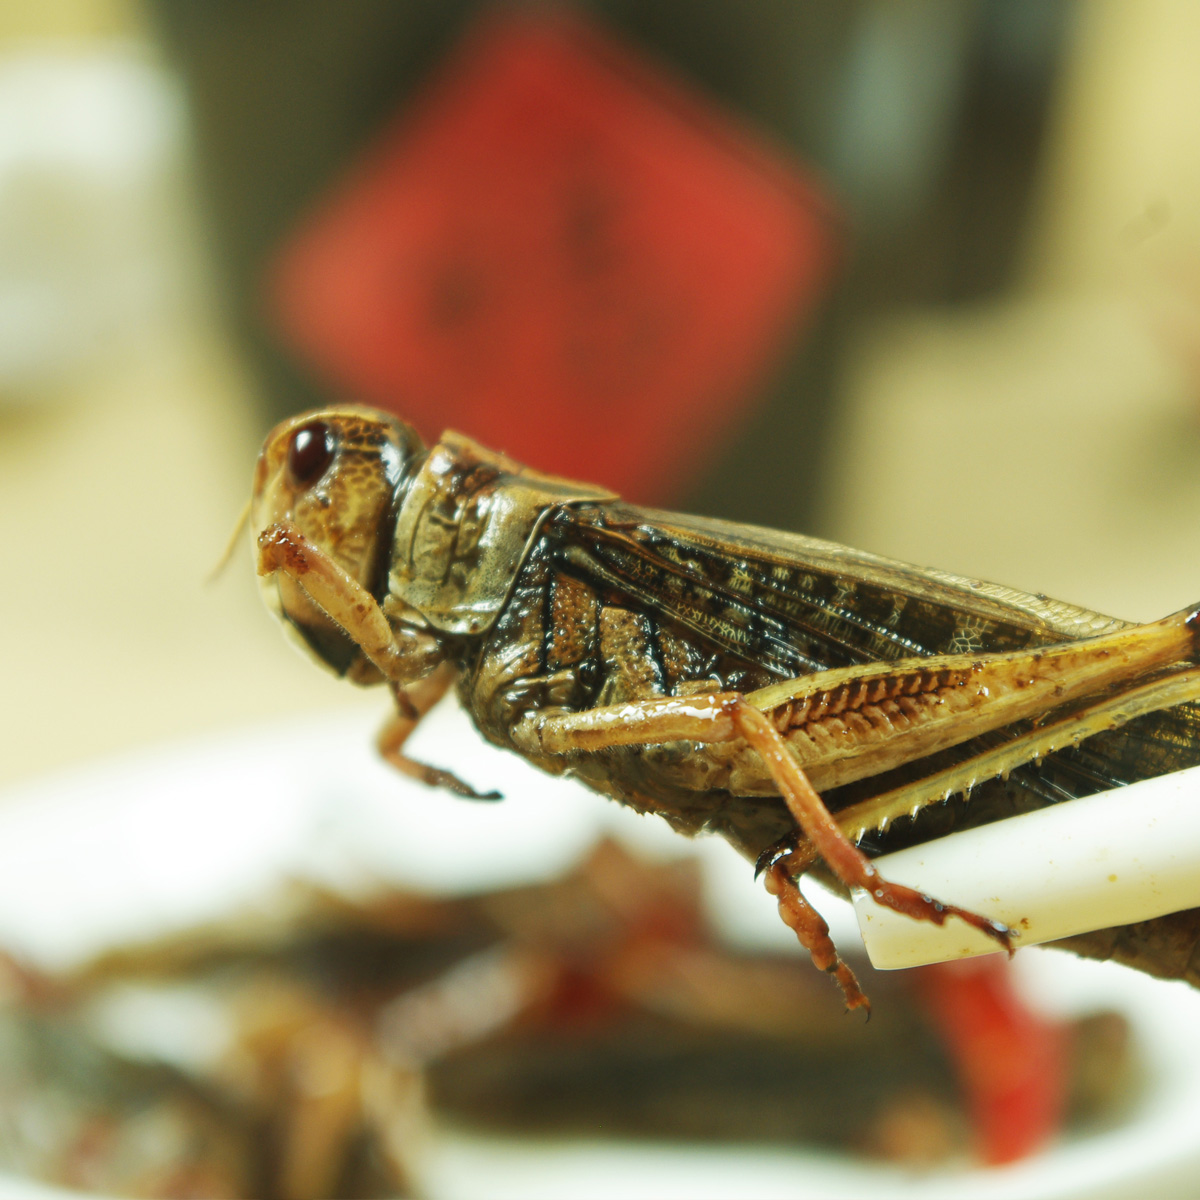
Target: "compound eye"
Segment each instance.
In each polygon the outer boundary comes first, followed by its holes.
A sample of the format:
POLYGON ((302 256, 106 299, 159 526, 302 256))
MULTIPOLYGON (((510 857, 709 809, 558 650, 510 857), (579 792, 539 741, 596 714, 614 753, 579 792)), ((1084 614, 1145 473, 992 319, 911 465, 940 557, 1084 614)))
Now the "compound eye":
POLYGON ((304 488, 312 486, 324 475, 333 461, 336 445, 333 432, 324 421, 313 421, 295 430, 291 436, 287 453, 287 467, 293 482, 299 487, 304 488))

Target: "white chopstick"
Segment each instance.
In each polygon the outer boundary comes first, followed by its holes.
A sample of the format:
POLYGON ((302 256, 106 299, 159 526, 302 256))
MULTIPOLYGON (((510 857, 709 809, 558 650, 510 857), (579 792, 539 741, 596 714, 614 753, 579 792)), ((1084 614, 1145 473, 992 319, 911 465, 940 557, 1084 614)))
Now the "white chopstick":
MULTIPOLYGON (((1018 932, 1018 947, 1200 906, 1200 771, 1197 767, 1043 809, 874 859, 883 877, 917 888, 935 898, 1004 922, 1018 932)), ((871 963, 879 969, 895 969, 997 952, 998 944, 954 918, 939 926, 901 916, 874 903, 865 892, 855 891, 852 901, 871 963)))

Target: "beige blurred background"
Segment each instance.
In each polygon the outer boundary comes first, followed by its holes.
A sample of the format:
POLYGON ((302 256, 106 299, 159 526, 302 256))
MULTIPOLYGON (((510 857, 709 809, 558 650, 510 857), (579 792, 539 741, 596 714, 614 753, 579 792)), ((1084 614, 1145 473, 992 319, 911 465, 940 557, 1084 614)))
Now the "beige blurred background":
MULTIPOLYGON (((373 702, 314 669, 284 644, 257 600, 247 548, 216 584, 204 584, 244 501, 261 425, 250 382, 222 325, 191 175, 185 103, 133 0, 0 2, 0 134, 18 147, 40 132, 45 151, 0 200, 0 510, 6 516, 0 614, 0 784, 154 741, 327 707, 373 702), (81 110, 94 125, 89 141, 110 151, 91 162, 73 140, 81 110)), ((867 323, 840 367, 834 468, 820 533, 885 554, 1038 590, 1124 616, 1150 619, 1200 597, 1200 6, 1188 0, 1085 0, 1076 13, 1017 283, 984 305, 897 312, 867 323)), ((804 447, 796 447, 797 486, 803 486, 804 447)))
MULTIPOLYGON (((109 146, 112 170, 79 166, 68 143, 55 160, 27 171, 32 206, 46 224, 45 237, 31 252, 40 272, 70 281, 66 290, 86 312, 61 311, 56 318, 72 332, 40 360, 12 366, 13 384, 0 409, 0 509, 8 514, 1 608, 0 780, 13 780, 128 747, 325 706, 362 702, 364 697, 315 669, 283 643, 257 596, 247 542, 218 581, 206 585, 246 498, 261 426, 231 346, 219 327, 187 162, 187 130, 183 99, 156 55, 138 5, 115 0, 0 3, 0 94, 6 71, 51 68, 28 92, 49 141, 71 141, 61 128, 78 120, 75 101, 56 119, 57 68, 96 73, 92 106, 113 109, 97 135, 131 143, 109 146), (116 264, 95 243, 115 245, 116 264), (38 203, 37 188, 60 205, 38 203)), ((33 305, 37 289, 24 277, 17 297, 33 305)))
POLYGON ((905 313, 871 329, 847 365, 838 445, 839 483, 831 503, 833 536, 905 559, 990 578, 1134 619, 1152 619, 1200 598, 1198 504, 1200 500, 1200 71, 1200 7, 1183 0, 1086 0, 1077 9, 1017 283, 1001 299, 975 308, 905 313))

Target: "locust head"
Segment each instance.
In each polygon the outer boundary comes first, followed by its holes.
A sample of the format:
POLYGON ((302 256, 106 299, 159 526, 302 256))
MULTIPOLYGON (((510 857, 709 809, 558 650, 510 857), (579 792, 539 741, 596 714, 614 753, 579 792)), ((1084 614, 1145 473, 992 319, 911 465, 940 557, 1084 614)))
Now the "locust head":
MULTIPOLYGON (((387 634, 387 623, 378 606, 385 600, 396 520, 403 492, 426 452, 417 434, 408 425, 375 410, 346 406, 302 414, 280 424, 267 436, 256 465, 249 519, 265 602, 304 649, 336 673, 362 683, 377 682, 383 673, 372 643, 387 634)), ((400 631, 387 674, 393 681, 423 676, 436 664, 436 640, 412 629, 400 631), (411 651, 412 662, 401 662, 397 651, 411 651)))
POLYGON ((616 498, 609 491, 534 471, 451 430, 427 450, 412 428, 384 412, 349 406, 308 413, 281 423, 267 438, 257 464, 249 519, 267 602, 302 646, 335 672, 362 684, 386 680, 402 687, 428 676, 439 664, 488 632, 506 605, 545 516, 559 506, 616 498))

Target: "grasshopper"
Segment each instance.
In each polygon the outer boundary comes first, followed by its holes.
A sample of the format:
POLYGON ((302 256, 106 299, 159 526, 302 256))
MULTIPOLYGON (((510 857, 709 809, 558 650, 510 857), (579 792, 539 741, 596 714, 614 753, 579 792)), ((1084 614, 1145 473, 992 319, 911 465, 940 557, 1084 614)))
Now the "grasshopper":
MULTIPOLYGON (((358 684, 385 683, 397 706, 379 741, 384 757, 409 776, 481 799, 450 771, 405 756, 404 740, 451 685, 483 736, 552 774, 566 774, 689 835, 717 832, 758 865, 783 917, 819 967, 835 976, 851 1009, 868 1002, 796 880, 814 867, 917 920, 963 919, 1012 952, 1013 930, 883 878, 865 854, 1200 762, 1200 613, 1193 609, 1137 627, 1048 598, 911 566, 811 538, 633 506, 603 488, 538 473, 451 431, 427 449, 411 427, 382 412, 348 405, 294 417, 268 435, 256 465, 250 521, 264 597, 291 635, 325 666, 358 684)), ((1193 931, 1149 921, 1142 939, 1083 940, 1092 954, 1124 957, 1163 974, 1190 972, 1178 958, 1193 931)))

